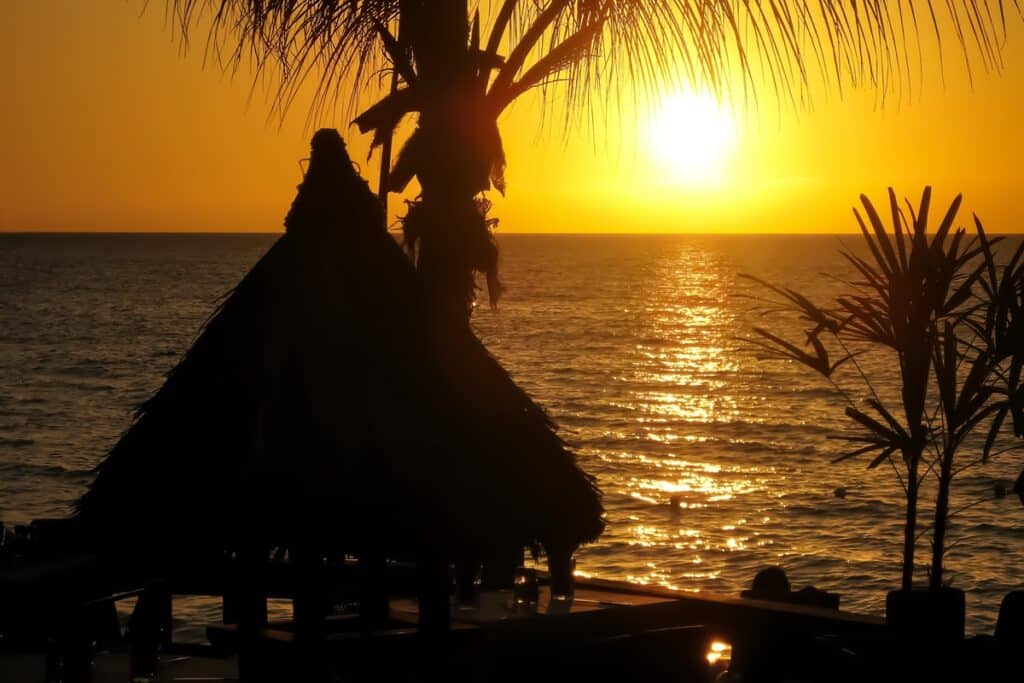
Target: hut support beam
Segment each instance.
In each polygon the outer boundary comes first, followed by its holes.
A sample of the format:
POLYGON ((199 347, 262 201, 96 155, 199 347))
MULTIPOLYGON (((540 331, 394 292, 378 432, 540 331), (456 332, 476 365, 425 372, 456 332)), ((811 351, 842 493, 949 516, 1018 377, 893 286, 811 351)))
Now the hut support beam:
POLYGON ((236 583, 233 591, 226 592, 223 599, 223 610, 225 623, 237 623, 239 628, 239 677, 243 680, 260 680, 261 676, 259 661, 259 639, 261 630, 267 625, 267 599, 263 580, 267 561, 267 553, 265 549, 250 547, 239 553, 236 563, 236 583))
POLYGON ((224 624, 243 624, 260 628, 266 625, 268 620, 267 609, 267 598, 263 580, 267 563, 267 553, 261 549, 254 548, 240 553, 235 563, 236 579, 233 586, 226 588, 222 600, 222 616, 224 624))
POLYGON ((374 550, 367 550, 360 554, 358 563, 359 581, 359 613, 361 621, 361 629, 365 632, 369 632, 386 627, 389 616, 389 597, 386 583, 387 563, 384 556, 374 550))
POLYGON ((131 616, 128 629, 131 654, 131 670, 134 675, 143 676, 155 673, 157 666, 157 657, 160 646, 167 646, 171 642, 172 604, 172 596, 169 586, 163 582, 157 582, 143 590, 139 597, 131 616))
POLYGON ((417 564, 417 587, 419 606, 419 618, 418 627, 421 633, 439 633, 448 631, 451 625, 450 602, 451 581, 449 567, 444 555, 435 551, 423 552, 417 564))
POLYGON ((572 552, 565 549, 552 549, 548 548, 548 561, 552 593, 561 596, 571 596, 574 591, 574 582, 572 552))
POLYGON ((325 650, 326 632, 326 619, 330 610, 330 600, 325 566, 322 555, 315 544, 296 544, 291 554, 295 570, 297 583, 293 603, 297 657, 296 666, 298 673, 296 680, 313 681, 328 680, 328 667, 325 650))

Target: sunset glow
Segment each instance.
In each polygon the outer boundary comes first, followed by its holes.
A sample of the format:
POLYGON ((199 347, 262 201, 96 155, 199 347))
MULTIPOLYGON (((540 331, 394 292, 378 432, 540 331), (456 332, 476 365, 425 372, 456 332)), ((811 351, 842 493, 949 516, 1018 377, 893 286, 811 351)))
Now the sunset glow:
MULTIPOLYGON (((554 87, 529 91, 498 120, 508 160, 506 197, 491 192, 500 233, 526 232, 856 232, 849 208, 861 192, 876 193, 892 185, 911 195, 930 183, 940 195, 961 192, 994 233, 1024 230, 1016 182, 1024 141, 1019 131, 1019 94, 1024 85, 1024 22, 1009 22, 1001 73, 975 69, 971 80, 960 56, 950 52, 942 65, 932 36, 922 37, 923 70, 882 98, 867 83, 840 91, 817 73, 793 93, 777 95, 770 77, 754 66, 748 86, 737 76, 719 96, 683 75, 659 94, 598 103, 571 119, 584 122, 565 134, 564 91, 554 87), (545 113, 543 102, 557 105, 545 113)), ((242 68, 232 79, 204 57, 200 37, 184 57, 157 5, 140 15, 141 1, 104 4, 71 3, 55 16, 41 3, 14 3, 0 29, 0 42, 13 67, 0 73, 0 86, 17 104, 0 110, 0 128, 9 171, 0 183, 0 231, 279 231, 312 131, 325 125, 340 129, 364 175, 375 188, 380 155, 369 156, 370 137, 353 128, 346 98, 310 117, 311 87, 298 92, 283 120, 273 106, 274 88, 242 68)), ((419 190, 415 181, 390 204, 394 221, 419 190)), ((413 129, 410 116, 400 137, 413 129)))

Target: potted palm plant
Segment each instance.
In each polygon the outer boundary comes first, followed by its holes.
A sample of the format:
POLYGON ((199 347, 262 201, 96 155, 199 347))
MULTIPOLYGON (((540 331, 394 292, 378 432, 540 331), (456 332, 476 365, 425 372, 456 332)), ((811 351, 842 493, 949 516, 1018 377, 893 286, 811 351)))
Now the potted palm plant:
POLYGON ((798 362, 829 380, 844 397, 851 430, 836 436, 849 446, 837 461, 870 456, 869 469, 888 465, 898 478, 906 497, 901 588, 887 596, 887 620, 902 632, 945 639, 964 636, 964 594, 946 583, 944 563, 949 519, 958 512, 949 505, 955 476, 1015 447, 1002 447, 1005 439, 1024 435, 1024 398, 1019 381, 1024 360, 1023 245, 1007 259, 996 248, 1000 240, 989 238, 976 217, 974 235, 953 227, 962 199, 956 196, 934 233, 927 233, 932 191, 927 187, 918 206, 902 208, 890 188, 891 232, 868 197, 862 196, 863 214, 855 209, 867 255, 849 249, 842 252, 857 276, 843 283, 842 292, 826 307, 814 303, 800 293, 751 277, 769 293, 767 310, 783 309, 796 313, 803 322, 804 344, 791 342, 777 332, 757 327, 749 342, 764 355, 798 362), (888 374, 898 379, 898 390, 885 397, 858 357, 881 349, 888 374), (931 535, 931 553, 926 591, 915 589, 915 549, 921 534, 931 535), (921 523, 919 506, 923 484, 935 497, 931 524, 921 523), (839 367, 853 368, 840 380, 839 367))

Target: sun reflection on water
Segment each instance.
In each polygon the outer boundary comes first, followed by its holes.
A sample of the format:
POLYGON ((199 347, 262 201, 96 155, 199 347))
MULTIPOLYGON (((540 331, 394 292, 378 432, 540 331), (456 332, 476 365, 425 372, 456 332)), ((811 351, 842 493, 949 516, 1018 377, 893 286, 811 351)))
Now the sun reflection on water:
MULTIPOLYGON (((749 511, 744 501, 765 492, 764 476, 778 476, 769 469, 760 477, 746 462, 734 465, 701 459, 699 454, 721 442, 707 427, 714 424, 728 425, 748 419, 740 395, 733 395, 730 382, 741 371, 739 357, 735 352, 735 312, 729 307, 729 278, 723 276, 721 264, 709 253, 690 248, 667 260, 653 279, 655 289, 632 314, 638 319, 629 363, 616 378, 627 390, 611 399, 616 409, 630 418, 604 433, 606 440, 624 447, 597 449, 596 454, 614 475, 604 479, 607 492, 622 496, 636 512, 625 517, 611 534, 637 560, 626 578, 632 582, 689 590, 723 581, 723 561, 753 547, 770 547, 773 539, 762 536, 762 525, 748 523, 749 511)), ((742 446, 747 437, 740 433, 733 440, 742 446)), ((754 517, 767 523, 767 515, 754 517)))

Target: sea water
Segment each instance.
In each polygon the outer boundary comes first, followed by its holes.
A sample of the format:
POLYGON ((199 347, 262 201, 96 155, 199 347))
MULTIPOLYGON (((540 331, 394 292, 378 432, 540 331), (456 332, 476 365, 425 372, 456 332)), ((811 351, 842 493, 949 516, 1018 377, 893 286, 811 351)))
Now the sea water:
MULTIPOLYGON (((604 491, 609 523, 602 540, 579 551, 576 568, 583 574, 692 591, 737 594, 764 565, 782 565, 796 588, 809 585, 841 594, 843 608, 882 615, 886 591, 899 587, 904 494, 891 467, 866 470, 867 458, 832 464, 844 445, 830 437, 846 428, 845 399, 822 379, 797 364, 759 359, 742 341, 756 325, 770 327, 799 342, 799 327, 780 316, 763 314, 755 298, 767 292, 740 275, 747 272, 828 302, 852 273, 838 250, 862 248, 856 236, 581 236, 509 235, 500 238, 506 295, 496 310, 481 304, 474 316, 475 330, 512 375, 552 416, 604 491)), ((265 235, 0 235, 0 519, 9 524, 65 514, 90 481, 92 469, 130 423, 132 409, 157 388, 223 296, 277 238, 265 235)), ((1024 509, 1013 495, 999 499, 993 490, 1018 476, 1024 458, 1012 453, 961 475, 954 492, 953 507, 977 503, 953 520, 947 566, 952 583, 968 592, 968 631, 990 633, 1002 594, 1021 587, 1024 562, 1024 509)), ((883 394, 895 387, 891 359, 865 356, 863 366, 883 394)), ((177 611, 187 621, 218 619, 218 603, 194 598, 177 611)), ((839 377, 855 400, 863 394, 851 372, 839 377)), ((918 561, 925 565, 930 557, 926 538, 920 541, 918 561)))

